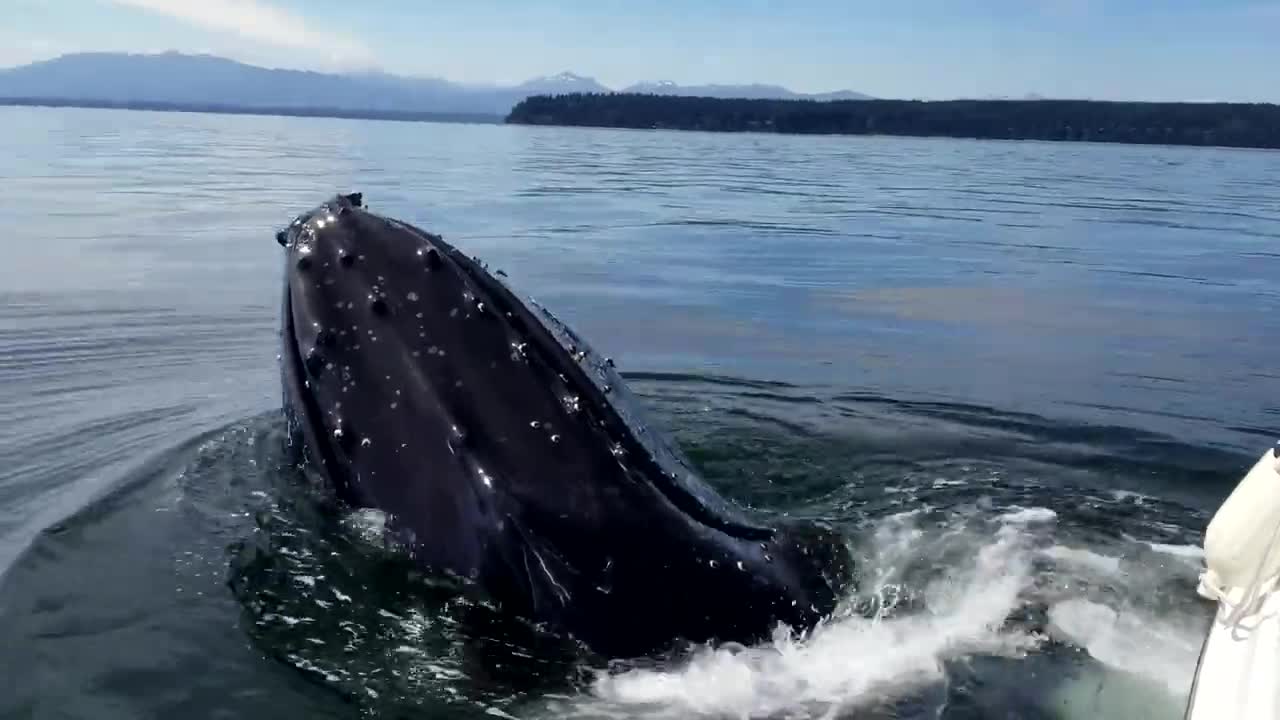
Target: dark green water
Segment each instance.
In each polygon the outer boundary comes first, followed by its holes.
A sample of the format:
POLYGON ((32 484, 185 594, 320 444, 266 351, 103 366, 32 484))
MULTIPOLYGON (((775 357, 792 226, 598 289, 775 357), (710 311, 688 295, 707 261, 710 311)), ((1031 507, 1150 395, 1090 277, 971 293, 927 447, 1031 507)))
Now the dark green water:
POLYGON ((734 717, 1178 717, 1211 609, 1194 597, 1203 527, 1214 509, 1278 430, 1276 242, 1280 235, 1280 154, 1210 149, 619 132, 66 110, 0 109, 0 208, 8 219, 0 277, 0 651, 0 717, 734 717), (275 362, 280 262, 272 231, 336 189, 362 189, 373 209, 410 219, 483 257, 619 361, 633 388, 721 491, 742 503, 827 519, 845 530, 862 582, 846 609, 810 636, 599 668, 430 584, 378 540, 376 515, 331 515, 287 465, 275 362))

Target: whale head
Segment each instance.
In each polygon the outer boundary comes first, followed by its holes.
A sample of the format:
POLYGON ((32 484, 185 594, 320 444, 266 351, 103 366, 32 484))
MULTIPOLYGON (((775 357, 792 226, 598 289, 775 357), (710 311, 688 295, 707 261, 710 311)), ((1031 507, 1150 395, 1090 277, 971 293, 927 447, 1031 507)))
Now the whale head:
POLYGON ((850 576, 843 544, 832 530, 813 523, 776 523, 748 514, 716 493, 648 419, 612 363, 542 306, 521 300, 500 277, 435 234, 367 210, 358 195, 341 195, 298 217, 276 237, 285 248, 282 368, 285 408, 313 466, 347 504, 384 510, 390 530, 423 566, 464 579, 499 604, 529 618, 557 626, 602 653, 622 655, 646 652, 673 639, 745 641, 768 633, 776 622, 807 627, 832 610, 850 576))

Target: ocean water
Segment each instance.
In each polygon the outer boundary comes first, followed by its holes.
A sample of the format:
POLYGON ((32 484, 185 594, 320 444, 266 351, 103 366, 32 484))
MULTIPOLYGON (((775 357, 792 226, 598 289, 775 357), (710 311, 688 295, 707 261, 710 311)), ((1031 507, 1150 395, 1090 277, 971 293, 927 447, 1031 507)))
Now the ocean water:
POLYGON ((659 718, 1179 718, 1211 608, 1194 596, 1204 525, 1243 472, 1280 434, 1280 265, 1280 153, 1202 148, 618 131, 0 107, 0 252, 0 706, 0 718, 554 717, 659 718), (325 515, 286 463, 276 356, 282 255, 273 231, 334 192, 356 190, 373 209, 414 222, 486 260, 615 359, 637 393, 716 487, 736 502, 829 520, 846 534, 861 580, 840 613, 809 634, 780 630, 754 647, 699 647, 679 656, 586 667, 558 647, 443 594, 379 541, 377 514, 325 515))

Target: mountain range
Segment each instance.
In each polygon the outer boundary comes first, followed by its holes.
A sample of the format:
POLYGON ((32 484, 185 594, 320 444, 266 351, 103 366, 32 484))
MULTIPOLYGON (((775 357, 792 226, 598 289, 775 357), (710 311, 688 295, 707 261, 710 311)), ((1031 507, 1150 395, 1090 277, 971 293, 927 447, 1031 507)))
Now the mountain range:
MULTIPOLYGON (((123 103, 156 103, 297 109, 321 107, 347 111, 413 113, 460 113, 504 115, 519 101, 532 95, 614 91, 591 78, 568 72, 530 80, 516 85, 468 85, 439 78, 402 76, 381 72, 329 73, 260 67, 216 56, 169 52, 153 54, 109 53, 76 53, 0 71, 0 99, 37 99, 123 103)), ((694 95, 727 98, 783 98, 856 99, 868 97, 851 91, 806 95, 772 84, 683 86, 668 82, 634 84, 621 91, 671 95, 694 95)))
POLYGON ((871 99, 871 96, 849 90, 811 94, 799 93, 781 86, 765 84, 731 85, 721 85, 717 84, 685 86, 669 81, 662 81, 655 83, 640 83, 623 88, 620 92, 666 95, 745 99, 802 99, 825 100, 848 100, 871 99))

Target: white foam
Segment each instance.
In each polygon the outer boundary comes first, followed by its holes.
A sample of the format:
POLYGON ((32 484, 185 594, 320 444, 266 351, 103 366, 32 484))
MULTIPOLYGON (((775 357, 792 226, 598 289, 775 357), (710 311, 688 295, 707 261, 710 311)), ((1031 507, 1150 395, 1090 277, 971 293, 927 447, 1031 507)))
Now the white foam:
POLYGON ((1174 556, 1179 558, 1198 561, 1204 559, 1204 552, 1203 547, 1194 545, 1175 545, 1148 542, 1146 543, 1153 551, 1174 556))
POLYGON ((1146 501, 1151 499, 1150 496, 1135 492, 1123 490, 1113 490, 1109 492, 1116 502, 1123 502, 1127 500, 1133 500, 1136 505, 1143 505, 1146 501))
POLYGON ((1104 555, 1085 549, 1069 547, 1060 545, 1054 545, 1043 551, 1044 555, 1060 563, 1072 565, 1090 570, 1103 575, 1113 576, 1119 574, 1121 558, 1104 555))
POLYGON ((282 621, 289 626, 294 626, 299 624, 315 622, 310 618, 299 618, 291 616, 274 613, 265 613, 259 622, 269 622, 277 620, 282 621))
POLYGON ((932 483, 932 487, 936 489, 939 488, 955 486, 962 486, 968 484, 966 480, 939 479, 935 479, 932 483))
POLYGON ((339 683, 342 679, 341 674, 346 674, 340 670, 327 670, 307 659, 301 657, 295 654, 290 654, 285 656, 299 669, 316 673, 322 675, 329 683, 339 683))
MULTIPOLYGON (((810 635, 798 637, 786 628, 779 628, 769 643, 748 649, 704 648, 681 667, 662 670, 639 669, 597 679, 591 695, 576 699, 554 713, 559 717, 620 715, 653 718, 722 717, 760 717, 815 718, 880 699, 903 689, 941 680, 943 660, 975 652, 1018 654, 1033 647, 1038 640, 1022 631, 1001 629, 1030 581, 1030 555, 1024 543, 1027 535, 1009 526, 977 548, 970 566, 927 588, 929 611, 908 616, 876 619, 847 615, 818 626, 810 635)), ((876 541, 888 543, 887 556, 897 556, 922 536, 899 516, 884 522, 876 541)))
POLYGON ((1049 610, 1050 632, 1084 649, 1095 659, 1110 667, 1138 675, 1162 684, 1175 696, 1184 697, 1189 690, 1203 638, 1195 621, 1187 617, 1160 617, 1144 610, 1126 608, 1121 612, 1105 605, 1082 598, 1074 598, 1054 604, 1049 610))
POLYGON ((1018 508, 1000 515, 998 519, 1003 523, 1012 524, 1027 524, 1051 522, 1057 520, 1057 513, 1052 509, 1041 507, 1022 508, 1014 506, 1018 508))

